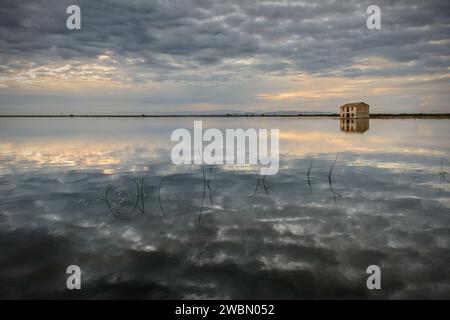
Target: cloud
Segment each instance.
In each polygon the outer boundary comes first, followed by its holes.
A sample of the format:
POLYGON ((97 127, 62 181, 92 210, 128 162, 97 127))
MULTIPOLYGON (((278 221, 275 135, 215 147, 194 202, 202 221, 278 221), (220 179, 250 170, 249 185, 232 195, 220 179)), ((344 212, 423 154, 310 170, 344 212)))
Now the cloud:
MULTIPOLYGON (((81 7, 82 29, 74 31, 67 30, 65 24, 67 16, 64 9, 74 1, 45 0, 40 2, 4 0, 0 5, 0 83, 14 88, 14 83, 30 82, 49 83, 73 77, 106 78, 111 82, 137 87, 166 82, 178 82, 182 86, 203 85, 209 83, 240 85, 245 89, 251 81, 257 82, 268 77, 293 77, 304 74, 320 77, 398 77, 431 75, 448 77, 450 65, 450 14, 450 3, 444 0, 422 1, 378 1, 382 14, 382 30, 367 30, 366 23, 368 3, 357 1, 279 1, 229 0, 225 1, 199 0, 119 1, 115 0, 75 1, 81 7), (71 74, 59 67, 70 65, 71 74), (92 76, 79 69, 91 69, 92 76), (40 71, 52 68, 44 76, 40 71)), ((223 96, 218 96, 215 102, 220 103, 223 96)), ((197 101, 197 103, 210 103, 214 101, 197 101)), ((253 103, 259 99, 255 93, 253 103)))

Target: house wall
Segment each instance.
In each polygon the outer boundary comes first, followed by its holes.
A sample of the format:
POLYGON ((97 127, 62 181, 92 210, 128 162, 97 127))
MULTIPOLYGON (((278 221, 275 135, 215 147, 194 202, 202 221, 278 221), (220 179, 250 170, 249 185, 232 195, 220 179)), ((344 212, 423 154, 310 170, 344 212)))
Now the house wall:
POLYGON ((369 107, 363 106, 359 107, 357 107, 356 114, 356 118, 369 118, 369 107))
POLYGON ((364 105, 362 106, 345 107, 340 109, 340 117, 343 118, 369 118, 369 107, 364 105))

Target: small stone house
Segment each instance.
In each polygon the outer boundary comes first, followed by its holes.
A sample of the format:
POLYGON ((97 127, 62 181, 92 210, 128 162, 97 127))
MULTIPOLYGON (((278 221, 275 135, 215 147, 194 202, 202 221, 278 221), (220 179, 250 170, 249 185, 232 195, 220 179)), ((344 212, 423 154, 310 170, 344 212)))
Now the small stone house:
POLYGON ((343 118, 369 118, 369 105, 363 102, 359 102, 355 103, 348 103, 340 107, 340 117, 343 118))

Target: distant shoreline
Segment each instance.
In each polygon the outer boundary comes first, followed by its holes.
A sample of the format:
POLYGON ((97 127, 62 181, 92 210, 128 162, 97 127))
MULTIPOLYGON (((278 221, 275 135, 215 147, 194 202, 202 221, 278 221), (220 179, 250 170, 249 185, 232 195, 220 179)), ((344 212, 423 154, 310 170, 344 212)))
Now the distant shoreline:
MULTIPOLYGON (((116 115, 108 114, 71 114, 57 115, 53 114, 31 115, 27 114, 21 115, 17 114, 5 115, 0 115, 0 118, 234 118, 303 118, 340 118, 339 114, 304 114, 298 113, 300 114, 178 114, 164 114, 160 115, 144 114, 139 115, 135 114, 116 115)), ((433 114, 417 113, 412 113, 408 114, 404 113, 400 114, 391 114, 379 113, 377 114, 371 114, 369 119, 446 119, 450 119, 450 113, 433 114)))

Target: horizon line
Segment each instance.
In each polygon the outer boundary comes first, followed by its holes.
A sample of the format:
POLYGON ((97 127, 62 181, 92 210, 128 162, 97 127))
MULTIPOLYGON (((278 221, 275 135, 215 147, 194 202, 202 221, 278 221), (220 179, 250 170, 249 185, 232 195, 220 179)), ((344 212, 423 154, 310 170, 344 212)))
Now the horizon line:
MULTIPOLYGON (((217 118, 224 117, 288 117, 292 118, 299 117, 315 118, 322 117, 327 117, 340 118, 340 114, 336 113, 324 113, 312 114, 308 113, 288 114, 266 113, 225 113, 223 114, 0 114, 0 118, 176 118, 217 117, 217 118)), ((425 118, 446 118, 450 119, 450 113, 371 113, 368 118, 380 118, 389 117, 398 118, 402 117, 425 118)))

